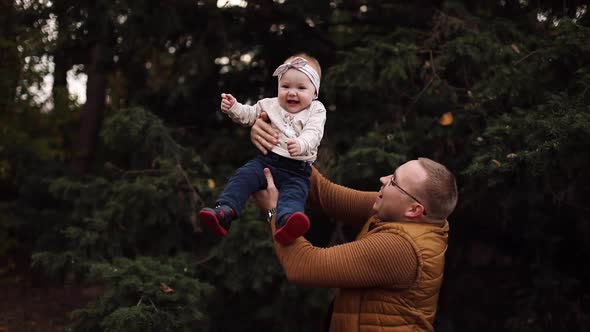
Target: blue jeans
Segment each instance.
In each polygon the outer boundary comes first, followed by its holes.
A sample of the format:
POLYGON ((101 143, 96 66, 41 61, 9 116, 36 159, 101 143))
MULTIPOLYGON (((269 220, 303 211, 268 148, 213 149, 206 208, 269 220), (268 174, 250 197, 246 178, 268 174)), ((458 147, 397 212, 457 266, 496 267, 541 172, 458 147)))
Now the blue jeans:
POLYGON ((267 182, 263 172, 263 168, 269 168, 271 172, 276 186, 279 190, 279 196, 277 208, 277 220, 282 221, 283 216, 296 212, 304 212, 304 208, 310 185, 311 166, 309 162, 294 160, 270 152, 266 155, 260 155, 253 159, 237 170, 235 174, 231 177, 217 201, 218 204, 222 204, 230 206, 239 217, 250 195, 267 187, 267 182))

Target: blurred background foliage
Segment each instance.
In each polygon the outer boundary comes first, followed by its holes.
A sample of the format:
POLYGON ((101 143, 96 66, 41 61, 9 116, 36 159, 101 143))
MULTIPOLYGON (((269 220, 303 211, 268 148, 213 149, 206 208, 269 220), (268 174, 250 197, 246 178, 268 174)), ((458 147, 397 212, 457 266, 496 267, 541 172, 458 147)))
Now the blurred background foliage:
MULTIPOLYGON (((330 291, 289 285, 273 253, 268 228, 259 212, 251 205, 230 235, 220 241, 201 228, 194 212, 212 203, 235 168, 256 154, 247 129, 235 125, 218 111, 221 92, 229 92, 245 103, 277 94, 272 70, 292 53, 305 52, 320 59, 323 74, 320 99, 330 110, 317 166, 332 181, 359 189, 378 190, 378 178, 409 159, 426 156, 446 164, 458 177, 461 201, 452 218, 445 279, 436 323, 437 331, 589 331, 590 294, 583 281, 590 277, 589 215, 590 177, 590 10, 583 1, 397 1, 345 0, 318 1, 266 0, 83 1, 17 0, 0 2, 0 256, 23 257, 44 278, 70 284, 89 282, 104 287, 100 297, 72 315, 72 331, 317 331, 330 302, 330 291), (87 83, 84 91, 74 89, 79 81, 87 83)), ((311 209, 313 225, 308 238, 322 247, 351 239, 353 232, 311 209)))

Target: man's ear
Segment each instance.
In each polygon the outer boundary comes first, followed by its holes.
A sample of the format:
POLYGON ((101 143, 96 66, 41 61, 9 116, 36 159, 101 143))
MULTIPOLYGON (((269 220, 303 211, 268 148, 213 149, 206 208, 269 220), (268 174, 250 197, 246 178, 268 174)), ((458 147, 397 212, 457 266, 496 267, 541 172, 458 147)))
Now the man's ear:
POLYGON ((404 215, 405 216, 409 218, 416 218, 422 216, 424 212, 424 208, 421 204, 417 203, 413 203, 415 204, 411 204, 405 212, 404 215))

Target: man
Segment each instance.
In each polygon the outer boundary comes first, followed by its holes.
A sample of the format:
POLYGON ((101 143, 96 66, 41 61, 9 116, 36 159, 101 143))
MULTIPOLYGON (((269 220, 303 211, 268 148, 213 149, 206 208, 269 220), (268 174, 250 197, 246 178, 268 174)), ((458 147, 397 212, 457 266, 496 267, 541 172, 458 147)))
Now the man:
MULTIPOLYGON (((426 158, 420 158, 401 165, 391 175, 380 177, 381 187, 379 192, 363 192, 337 185, 326 179, 314 168, 312 172, 309 202, 319 207, 329 216, 348 223, 358 225, 361 229, 355 241, 328 248, 315 247, 302 236, 289 245, 274 244, 276 252, 289 280, 295 283, 309 286, 338 288, 334 300, 330 331, 432 331, 439 293, 442 281, 449 226, 446 219, 455 208, 457 201, 457 189, 454 176, 442 165, 426 158)), ((272 231, 276 226, 272 211, 276 206, 278 193, 269 170, 265 169, 268 189, 258 193, 256 198, 260 206, 270 212, 272 231)), ((272 148, 274 133, 264 121, 258 120, 252 129, 251 139, 264 154, 266 147, 272 148)))

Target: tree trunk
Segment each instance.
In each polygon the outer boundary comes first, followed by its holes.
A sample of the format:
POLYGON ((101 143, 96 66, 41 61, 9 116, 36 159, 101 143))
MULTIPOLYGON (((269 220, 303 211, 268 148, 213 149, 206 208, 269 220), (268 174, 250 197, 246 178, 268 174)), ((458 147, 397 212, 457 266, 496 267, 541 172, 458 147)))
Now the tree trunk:
POLYGON ((78 141, 75 149, 73 162, 75 169, 82 173, 87 172, 95 154, 98 139, 98 135, 101 125, 104 113, 106 94, 106 69, 104 56, 105 54, 105 46, 99 41, 91 48, 90 61, 87 72, 88 77, 87 86, 87 98, 80 119, 80 128, 78 141))
POLYGON ((53 88, 52 89, 52 94, 54 106, 54 112, 59 113, 64 113, 67 111, 69 96, 67 85, 67 70, 71 67, 69 59, 66 56, 64 51, 60 49, 53 53, 55 67, 53 76, 54 76, 53 88))
POLYGON ((53 54, 54 64, 55 64, 53 76, 54 77, 52 93, 54 108, 54 114, 61 114, 65 115, 69 114, 68 106, 69 98, 69 93, 67 85, 67 72, 72 66, 72 60, 73 52, 69 38, 69 29, 71 21, 67 13, 68 6, 63 2, 57 2, 54 6, 54 12, 57 18, 57 27, 58 35, 57 46, 53 54))
POLYGON ((13 110, 20 69, 19 57, 17 49, 16 39, 15 12, 11 1, 0 0, 0 26, 0 113, 5 113, 13 110))

